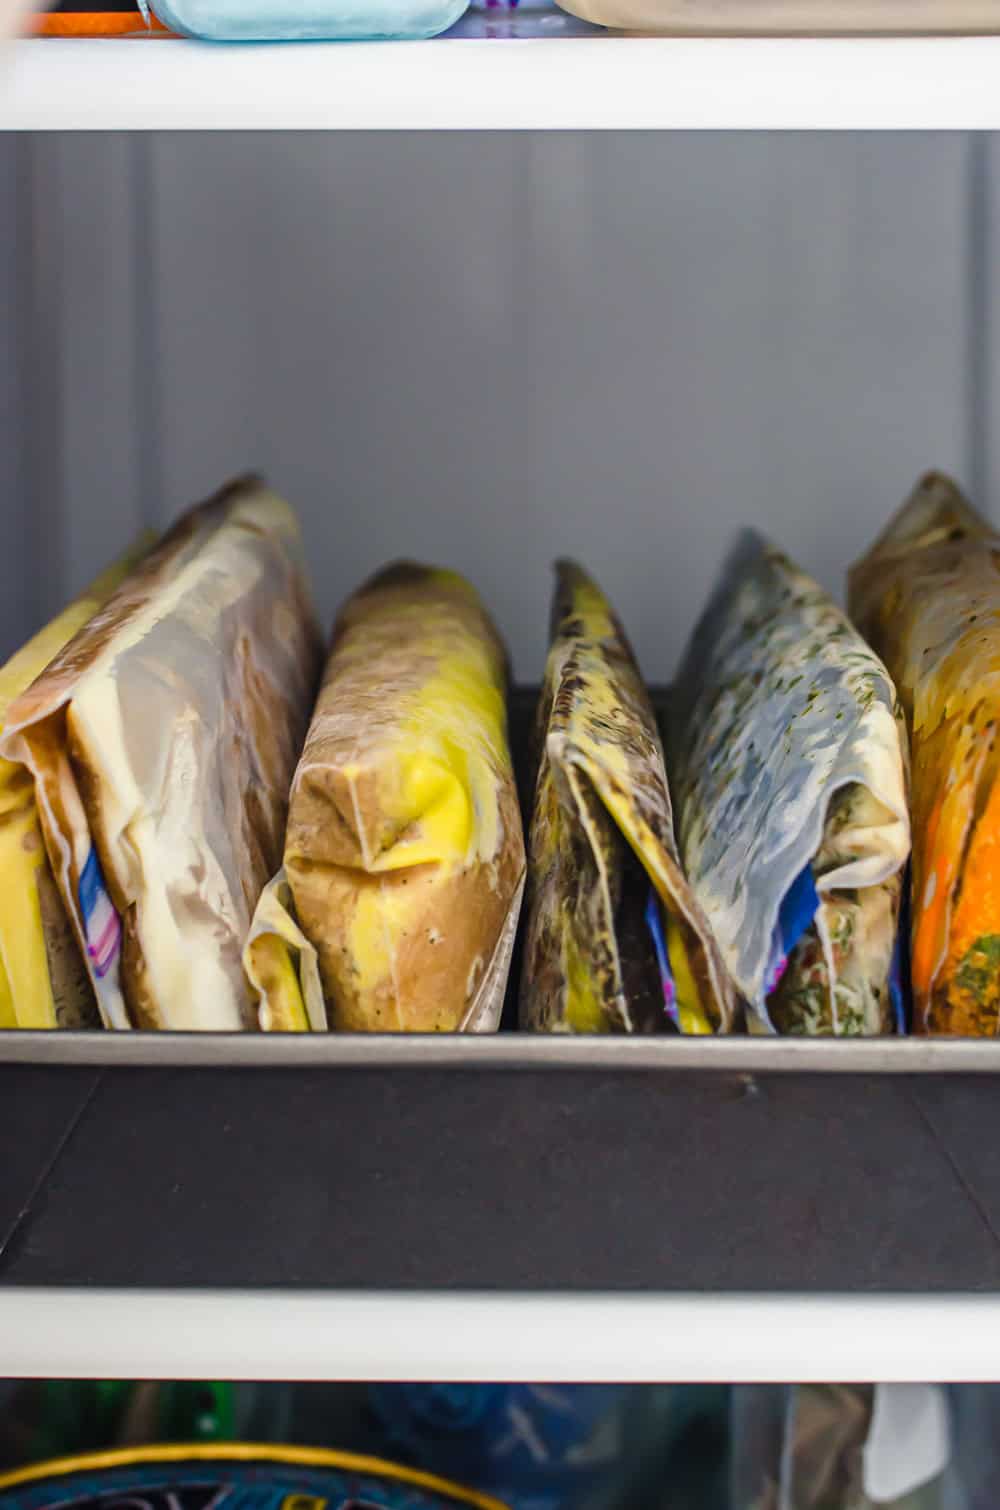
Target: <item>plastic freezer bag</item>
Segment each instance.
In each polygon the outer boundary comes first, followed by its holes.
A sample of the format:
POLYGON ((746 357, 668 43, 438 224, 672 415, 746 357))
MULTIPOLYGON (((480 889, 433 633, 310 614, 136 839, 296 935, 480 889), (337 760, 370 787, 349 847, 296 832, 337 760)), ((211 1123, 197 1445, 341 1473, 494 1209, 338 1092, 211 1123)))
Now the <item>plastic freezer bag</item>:
POLYGON ((181 519, 10 710, 0 753, 30 767, 52 868, 83 952, 106 1026, 230 1030, 255 1025, 254 1009, 241 967, 241 952, 257 897, 279 862, 288 790, 305 727, 319 664, 319 643, 303 573, 298 527, 289 506, 257 482, 234 484, 181 519))
POLYGON ((950 1412, 944 1390, 936 1385, 802 1384, 789 1386, 743 1385, 733 1390, 731 1485, 730 1503, 741 1510, 960 1510, 967 1501, 949 1491, 951 1447, 950 1412))
POLYGON ((903 876, 910 845, 905 737, 892 683, 883 665, 827 594, 774 547, 748 531, 736 547, 688 648, 679 676, 670 720, 671 776, 678 805, 681 854, 692 889, 707 915, 738 990, 751 1009, 750 1028, 799 1034, 867 1034, 893 1031, 896 1010, 890 981, 903 876))
POLYGON ((539 763, 529 846, 530 897, 520 1000, 521 1026, 545 1031, 654 1031, 672 1017, 683 1032, 709 1032, 732 1021, 732 992, 707 924, 685 881, 678 857, 662 750, 652 706, 624 631, 597 585, 578 565, 560 562, 552 616, 552 637, 537 720, 539 763), (668 969, 661 972, 655 943, 661 930, 669 951, 668 969), (646 915, 655 912, 653 932, 646 915))
MULTIPOLYGON (((52 875, 44 845, 31 773, 19 764, 0 759, 0 892, 4 898, 0 914, 0 1027, 27 1029, 77 1028, 100 1025, 95 996, 52 875)), ((104 603, 138 559, 139 549, 114 564, 60 615, 31 639, 0 671, 0 731, 5 724, 11 703, 43 672, 53 658, 104 603)))
POLYGON ((1000 701, 1000 538, 945 476, 926 476, 869 552, 850 572, 850 609, 895 676, 912 739, 914 833, 911 964, 916 1032, 994 1036, 1000 1027, 1000 701))
POLYGON ((261 1019, 270 1027, 321 1026, 309 978, 314 950, 329 1028, 359 1031, 485 1031, 498 1027, 523 888, 525 850, 507 735, 505 650, 474 589, 455 573, 403 562, 376 575, 348 601, 339 618, 316 709, 292 786, 284 859, 287 895, 279 877, 257 912, 247 952, 247 970, 261 996, 261 1019))
MULTIPOLYGON (((660 1442, 651 1443, 634 1430, 636 1424, 649 1426, 646 1388, 617 1385, 408 1383, 385 1383, 369 1386, 368 1399, 390 1457, 456 1478, 497 1496, 516 1510, 617 1510, 629 1501, 643 1447, 647 1457, 659 1451, 660 1442)), ((668 1435, 661 1414, 654 1419, 660 1435, 668 1435)))

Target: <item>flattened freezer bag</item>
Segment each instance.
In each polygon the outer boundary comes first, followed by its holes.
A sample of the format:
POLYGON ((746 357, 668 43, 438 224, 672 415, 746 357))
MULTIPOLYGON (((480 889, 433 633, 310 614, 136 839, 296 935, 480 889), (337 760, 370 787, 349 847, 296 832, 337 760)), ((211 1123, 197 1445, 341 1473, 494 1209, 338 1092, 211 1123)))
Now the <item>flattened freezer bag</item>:
POLYGON ((1000 778, 1000 537, 945 476, 931 474, 922 479, 905 505, 850 575, 850 609, 895 676, 912 741, 914 833, 911 964, 916 1032, 993 1036, 1000 1032, 1000 778))
POLYGON ((679 864, 662 749, 652 706, 624 631, 597 585, 578 565, 559 562, 552 616, 552 637, 536 728, 540 757, 529 845, 530 902, 520 997, 521 1026, 548 1032, 655 1031, 671 1015, 683 1032, 704 1033, 730 1026, 734 1008, 731 987, 703 913, 692 896, 679 864), (663 955, 661 973, 654 937, 663 955))
POLYGON ((830 598, 784 555, 749 531, 733 553, 687 651, 678 682, 670 719, 671 774, 678 803, 681 853, 689 881, 713 928, 736 987, 751 1008, 750 1029, 802 1034, 869 1034, 893 1031, 895 1014, 891 975, 903 873, 910 847, 905 740, 893 687, 885 668, 830 598))
POLYGON ((243 957, 246 975, 259 1001, 258 1011, 259 1025, 263 1031, 307 1032, 327 1030, 328 1021, 316 949, 298 926, 287 878, 283 869, 265 886, 256 907, 243 957))
MULTIPOLYGON (((94 993, 49 867, 37 810, 32 776, 22 765, 0 760, 0 923, 0 1027, 27 1029, 75 1028, 101 1025, 94 993)), ((27 643, 0 671, 0 731, 3 727, 10 707, 74 635, 103 604, 139 558, 136 551, 112 566, 61 614, 27 643)))
POLYGON ((256 1024, 241 965, 241 952, 257 897, 279 860, 289 784, 305 728, 321 650, 304 578, 298 527, 289 506, 255 481, 232 485, 182 518, 10 710, 0 754, 30 767, 52 869, 83 949, 104 1021, 110 1027, 234 1030, 256 1024))
POLYGON ((281 877, 268 891, 254 924, 247 954, 247 972, 262 992, 261 1020, 268 1026, 319 1026, 308 975, 315 950, 330 1027, 359 1031, 488 1031, 498 1026, 523 887, 524 843, 506 727, 506 656, 500 640, 472 587, 454 573, 403 562, 378 574, 347 602, 338 620, 322 687, 292 788, 283 864, 295 916, 266 925, 282 902, 281 877))
POLYGON ((215 1443, 139 1448, 63 1459, 0 1476, 0 1502, 6 1510, 164 1510, 461 1510, 506 1510, 501 1502, 432 1475, 359 1455, 329 1450, 236 1443, 215 1443))

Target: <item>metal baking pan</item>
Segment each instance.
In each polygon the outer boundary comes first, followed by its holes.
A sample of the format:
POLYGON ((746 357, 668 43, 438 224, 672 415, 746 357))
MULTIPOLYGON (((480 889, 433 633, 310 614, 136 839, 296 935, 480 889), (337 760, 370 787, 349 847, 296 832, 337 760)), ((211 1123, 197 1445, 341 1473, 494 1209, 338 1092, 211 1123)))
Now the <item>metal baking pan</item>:
POLYGON ((409 1034, 223 1034, 0 1031, 0 1065, 95 1067, 108 1070, 143 1067, 223 1069, 228 1066, 255 1069, 404 1070, 591 1072, 685 1074, 697 1071, 717 1074, 906 1075, 951 1074, 984 1075, 1000 1073, 1000 1040, 927 1038, 814 1039, 757 1037, 595 1036, 537 1035, 505 1030, 495 1035, 409 1034))
POLYGON ((446 1038, 87 1036, 11 1034, 0 1041, 0 1285, 408 1290, 824 1292, 989 1292, 1000 1288, 1000 1047, 994 1042, 800 1042, 537 1039, 506 1033, 489 1040, 446 1038))
MULTIPOLYGON (((0 1285, 418 1290, 983 1292, 1000 1288, 1000 1041, 612 1038, 541 1037, 509 1031, 518 970, 516 959, 505 1020, 509 1030, 490 1036, 424 1036, 0 1033, 0 1285)), ((514 699, 515 749, 534 705, 531 693, 514 699)))

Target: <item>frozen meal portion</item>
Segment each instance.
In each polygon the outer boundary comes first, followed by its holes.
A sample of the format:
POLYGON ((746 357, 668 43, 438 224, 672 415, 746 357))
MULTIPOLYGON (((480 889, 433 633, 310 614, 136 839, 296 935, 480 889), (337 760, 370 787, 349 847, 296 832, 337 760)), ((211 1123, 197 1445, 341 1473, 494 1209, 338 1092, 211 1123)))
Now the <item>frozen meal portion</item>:
POLYGON ((318 1026, 309 950, 314 950, 329 1028, 363 1031, 488 1030, 498 1025, 523 886, 524 860, 522 829, 507 736, 506 700, 507 662, 503 646, 473 587, 453 572, 403 562, 378 573, 345 604, 336 626, 320 694, 292 786, 284 859, 287 897, 280 877, 262 904, 275 923, 264 927, 259 913, 248 952, 248 971, 262 997, 262 1021, 269 1026, 318 1026), (303 991, 301 1011, 289 995, 297 978, 303 991), (289 900, 295 917, 278 924, 289 900))
POLYGON ((683 875, 678 855, 661 743, 651 702, 624 631, 596 583, 574 562, 558 564, 550 646, 536 728, 538 771, 529 842, 529 908, 520 996, 520 1025, 527 1029, 570 1032, 650 1032, 673 1024, 685 1033, 706 1033, 731 1026, 734 996, 708 924, 683 875))
POLYGON ((697 627, 681 667, 669 725, 669 765, 678 807, 681 856, 691 885, 711 924, 732 977, 748 1008, 750 1030, 805 1034, 878 1034, 902 1026, 902 1005, 893 967, 903 877, 910 846, 905 735, 892 682, 884 666, 825 592, 776 548, 747 531, 729 558, 716 591, 697 627))
POLYGON ((895 680, 909 728, 912 756, 913 863, 911 964, 915 1031, 993 1037, 1000 1027, 1000 537, 946 477, 932 473, 921 480, 906 503, 850 575, 850 608, 858 624, 884 659, 895 680))
MULTIPOLYGON (((43 1029, 100 1026, 100 1020, 90 980, 52 876, 42 836, 31 773, 23 765, 0 759, 0 944, 0 1028, 43 1029)), ((5 725, 9 708, 108 598, 140 556, 138 550, 115 563, 53 621, 40 631, 0 670, 0 732, 5 725)))
POLYGON ((29 767, 53 873, 83 954, 106 1026, 230 1031, 256 1025, 255 1007, 241 968, 241 951, 259 894, 280 860, 289 786, 307 722, 319 668, 320 644, 305 580, 297 521, 287 503, 251 479, 231 485, 180 520, 9 709, 0 755, 29 767))

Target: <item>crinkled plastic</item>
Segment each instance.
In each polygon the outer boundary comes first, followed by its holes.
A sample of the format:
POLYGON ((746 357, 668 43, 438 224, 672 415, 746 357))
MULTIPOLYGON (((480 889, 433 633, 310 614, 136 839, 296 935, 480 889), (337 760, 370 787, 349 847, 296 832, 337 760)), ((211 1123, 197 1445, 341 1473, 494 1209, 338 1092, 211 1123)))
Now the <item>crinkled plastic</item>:
POLYGON ((378 574, 350 599, 340 615, 316 708, 292 787, 284 859, 288 895, 277 882, 254 921, 246 966, 262 997, 261 1018, 270 1027, 311 1019, 305 982, 311 958, 292 933, 300 933, 316 955, 329 1027, 359 1031, 485 1031, 498 1026, 524 881, 523 834, 507 736, 505 651, 473 588, 455 573, 403 562, 378 574), (294 1003, 294 981, 300 982, 302 1006, 294 1003), (265 971, 280 988, 268 990, 265 971))
POLYGON ((741 1386, 734 1389, 730 1503, 741 1510, 956 1510, 967 1501, 948 1492, 947 1480, 951 1454, 949 1407, 943 1389, 932 1385, 808 1384, 787 1386, 741 1386))
POLYGON ((29 766, 52 869, 88 965, 103 1020, 110 1027, 232 1030, 256 1025, 254 1005, 241 968, 241 951, 259 893, 279 862, 288 791, 318 674, 321 645, 306 587, 298 527, 289 505, 255 481, 234 484, 181 519, 9 711, 0 754, 29 766))
POLYGON ((850 576, 851 611, 894 675, 910 731, 913 767, 913 857, 911 961, 915 1032, 993 1036, 1000 1030, 1000 779, 1000 537, 945 476, 928 474, 850 576))
MULTIPOLYGON (((0 1027, 27 1029, 76 1028, 99 1025, 96 999, 49 866, 36 805, 34 784, 30 772, 19 764, 0 759, 0 917, 0 1027)), ((54 620, 40 631, 0 670, 0 731, 3 727, 10 707, 108 598, 140 556, 139 548, 113 565, 54 620)))
POLYGON ((616 1510, 627 1504, 637 1505, 635 1480, 642 1456, 657 1453, 670 1434, 662 1403, 657 1413, 646 1388, 620 1385, 405 1383, 385 1383, 369 1386, 369 1401, 391 1456, 478 1486, 519 1510, 616 1510))
POLYGON ((302 1032, 327 1030, 328 1022, 316 950, 299 927, 294 916, 294 906, 286 875, 283 868, 265 887, 256 907, 243 957, 246 975, 259 1000, 258 1015, 262 1031, 302 1032))
POLYGON ((692 896, 679 864, 661 744, 651 703, 623 629, 597 585, 578 565, 560 562, 552 615, 552 638, 536 725, 540 756, 529 846, 530 897, 520 998, 521 1027, 551 1032, 650 1031, 666 1025, 664 983, 674 992, 673 1010, 681 1030, 701 1034, 730 1024, 734 1007, 731 986, 702 911, 692 896), (665 935, 654 916, 652 939, 644 918, 651 882, 666 918, 665 935), (670 967, 661 984, 660 962, 670 967))
POLYGON ((884 667, 833 601, 779 551, 749 531, 735 549, 685 655, 670 717, 671 778, 678 807, 681 856, 693 891, 708 918, 737 989, 750 1007, 749 1028, 793 1033, 867 1034, 894 1031, 894 1015, 889 984, 904 868, 910 848, 905 737, 892 683, 884 667), (796 906, 812 887, 813 919, 796 906))
POLYGON ((481 1510, 505 1510, 500 1501, 429 1474, 354 1454, 321 1449, 235 1443, 187 1444, 101 1453, 60 1460, 0 1477, 0 1498, 6 1510, 97 1510, 97 1506, 135 1510, 323 1510, 457 1510, 463 1506, 481 1510))

